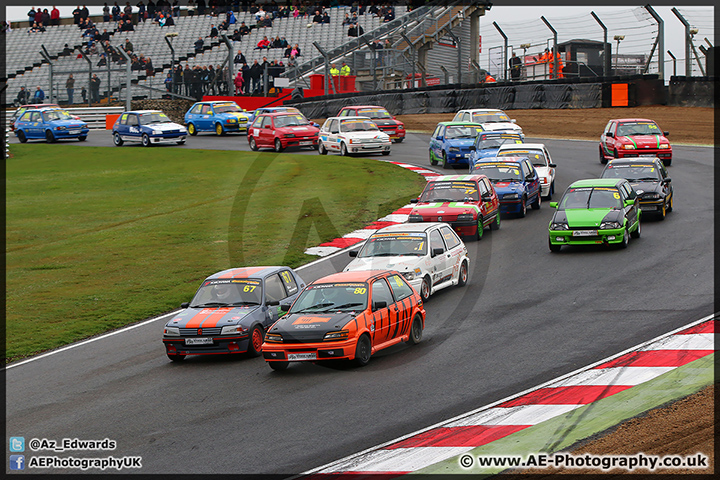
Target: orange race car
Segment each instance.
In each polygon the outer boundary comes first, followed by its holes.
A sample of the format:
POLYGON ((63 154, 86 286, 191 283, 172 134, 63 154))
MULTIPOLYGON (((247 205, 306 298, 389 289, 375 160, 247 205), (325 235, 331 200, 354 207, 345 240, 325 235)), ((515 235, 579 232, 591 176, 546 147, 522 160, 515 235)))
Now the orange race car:
POLYGON ((312 282, 291 306, 287 315, 278 320, 267 332, 262 348, 264 358, 274 370, 285 370, 291 361, 311 361, 345 359, 354 361, 357 366, 364 366, 369 362, 371 355, 378 351, 404 341, 414 345, 421 341, 425 320, 425 311, 420 296, 397 271, 372 270, 336 273, 312 282))

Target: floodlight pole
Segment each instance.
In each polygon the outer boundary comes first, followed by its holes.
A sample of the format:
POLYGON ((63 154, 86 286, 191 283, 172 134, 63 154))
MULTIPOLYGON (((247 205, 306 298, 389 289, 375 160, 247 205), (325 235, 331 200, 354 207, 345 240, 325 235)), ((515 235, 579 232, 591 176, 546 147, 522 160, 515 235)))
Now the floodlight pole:
POLYGON ((551 52, 553 63, 553 69, 554 73, 551 77, 559 78, 558 63, 558 57, 559 53, 557 47, 557 39, 558 37, 557 32, 552 26, 545 18, 544 16, 541 16, 541 19, 551 31, 553 34, 553 51, 551 52))
POLYGON ((42 51, 39 53, 48 61, 49 67, 49 71, 50 93, 50 103, 57 103, 53 101, 53 67, 52 60, 47 50, 44 45, 41 45, 42 51))
MULTIPOLYGON (((610 75, 611 69, 611 48, 612 47, 608 48, 608 30, 607 28, 595 13, 594 11, 590 11, 593 17, 603 30, 604 34, 603 35, 604 69, 604 76, 610 75)), ((578 74, 579 72, 579 65, 578 67, 578 74)))
POLYGON ((504 39, 504 46, 502 58, 503 72, 503 79, 507 82, 507 58, 508 42, 508 38, 496 22, 492 23, 504 39))

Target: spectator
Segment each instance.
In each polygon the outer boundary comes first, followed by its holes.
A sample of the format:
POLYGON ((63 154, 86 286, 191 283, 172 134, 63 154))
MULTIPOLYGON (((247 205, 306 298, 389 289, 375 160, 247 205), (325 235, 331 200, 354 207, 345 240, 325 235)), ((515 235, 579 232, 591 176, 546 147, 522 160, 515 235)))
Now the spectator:
POLYGON ((285 37, 283 36, 280 41, 280 47, 278 48, 283 48, 283 49, 288 47, 289 45, 285 37))
POLYGON ((55 7, 57 6, 53 6, 53 8, 50 14, 51 23, 54 27, 55 26, 59 25, 60 17, 60 10, 55 7))
POLYGON ((241 70, 243 77, 243 89, 245 94, 247 95, 249 94, 250 84, 251 83, 250 76, 250 68, 247 64, 245 62, 241 68, 241 70))
POLYGON ((112 17, 113 21, 118 21, 120 17, 120 13, 121 11, 119 6, 117 2, 115 2, 112 8, 112 17))
POLYGON ((81 10, 80 17, 82 19, 83 19, 87 20, 89 16, 89 11, 88 9, 84 4, 81 10))
POLYGON ((260 78, 262 74, 262 68, 256 59, 254 61, 252 66, 250 69, 249 75, 252 82, 251 90, 253 94, 258 91, 260 83, 260 78))
POLYGON ((269 48, 270 43, 267 37, 268 36, 264 36, 262 40, 260 40, 255 48, 256 50, 260 50, 264 49, 269 48))
POLYGON ((276 36, 275 40, 274 38, 269 48, 281 48, 281 41, 279 36, 276 36))
POLYGON ((337 68, 335 63, 332 63, 331 66, 330 71, 330 75, 334 77, 335 77, 339 76, 340 72, 337 68))
POLYGON ((348 13, 346 13, 343 20, 342 25, 343 26, 347 26, 352 24, 352 21, 348 13))
POLYGON ((171 92, 172 91, 172 87, 173 81, 172 72, 168 72, 165 81, 164 79, 164 84, 167 91, 167 92, 171 92))
POLYGON ((172 15, 175 17, 179 17, 180 15, 180 6, 178 0, 174 0, 173 2, 172 9, 172 15))
POLYGON ((342 66, 340 70, 340 75, 343 76, 349 76, 351 72, 351 70, 349 66, 343 60, 342 65, 342 66))
POLYGON ((126 52, 130 53, 133 52, 133 45, 130 41, 130 40, 126 38, 125 45, 124 47, 126 52))
POLYGON ((27 13, 29 26, 31 29, 36 21, 35 19, 36 15, 36 11, 33 6, 27 13))
POLYGON ((322 16, 322 22, 320 23, 326 24, 330 24, 330 17, 328 12, 326 11, 325 11, 322 16))
POLYGON ((230 36, 231 40, 236 41, 242 41, 242 38, 240 34, 238 29, 235 29, 232 35, 230 36))
POLYGON ((63 56, 66 56, 72 54, 72 49, 70 49, 69 45, 66 43, 64 46, 62 53, 63 56))
POLYGON ((234 64, 247 64, 245 56, 242 54, 241 50, 238 50, 237 54, 234 58, 234 64))
POLYGON ((242 71, 239 71, 235 77, 234 81, 235 89, 235 95, 239 95, 242 94, 243 90, 243 84, 244 80, 242 71))
POLYGON ((191 17, 195 15, 196 9, 197 8, 195 3, 194 0, 188 0, 188 5, 187 9, 188 17, 189 15, 191 17))
POLYGON ((142 0, 136 5, 138 8, 138 20, 140 20, 144 23, 147 17, 147 12, 146 7, 142 0))
POLYGON ((104 43, 104 42, 109 41, 110 37, 110 35, 106 28, 105 30, 104 28, 102 35, 101 33, 98 37, 98 40, 104 43))
POLYGON ((123 10, 126 16, 126 18, 130 19, 132 14, 132 6, 128 3, 130 2, 126 2, 126 5, 123 10))
POLYGON ((285 50, 284 54, 284 58, 290 58, 292 54, 292 47, 288 46, 285 50))
POLYGON ((83 85, 81 89, 81 94, 83 101, 83 103, 87 103, 87 91, 85 86, 83 85))
MULTIPOLYGON (((38 23, 42 23, 43 25, 47 25, 49 26, 51 22, 50 14, 47 9, 44 9, 40 15, 40 18, 38 22, 38 13, 36 13, 36 17, 35 18, 38 23)), ((39 13, 39 8, 38 11, 39 13)))
POLYGON ((199 15, 204 15, 205 11, 205 7, 206 5, 204 0, 196 0, 197 6, 197 10, 199 15))
POLYGON ((364 34, 364 30, 362 26, 358 24, 359 25, 353 25, 349 27, 348 32, 348 36, 351 37, 358 37, 364 34))
POLYGON ((383 23, 386 23, 391 21, 395 19, 394 11, 390 8, 389 7, 386 9, 386 13, 383 18, 383 23))
POLYGON ((165 25, 166 26, 170 27, 175 25, 174 20, 172 15, 168 14, 166 18, 165 25))
POLYGON ((72 11, 73 19, 74 19, 73 23, 76 25, 79 25, 80 21, 80 14, 81 10, 79 5, 78 4, 77 8, 72 11))
POLYGON ((42 104, 44 100, 45 96, 44 92, 41 88, 40 86, 37 86, 35 92, 33 96, 33 103, 38 104, 42 104))
POLYGON ((106 66, 107 65, 107 61, 106 56, 103 52, 100 56, 100 59, 97 64, 98 67, 106 66))
POLYGON ((154 0, 149 0, 147 4, 147 10, 148 18, 150 18, 154 19, 156 14, 156 4, 152 1, 154 0))
POLYGON ((522 71, 522 60, 513 52, 509 63, 511 78, 514 82, 520 79, 522 71))
POLYGON ((110 8, 107 3, 104 3, 103 10, 103 22, 109 22, 110 20, 110 8))
POLYGON ((66 82, 66 90, 68 97, 68 104, 73 104, 74 102, 74 83, 75 81, 72 74, 70 74, 66 82))
POLYGON ((228 10, 226 17, 226 21, 228 24, 229 25, 235 25, 236 23, 236 19, 233 11, 232 10, 228 10))
POLYGON ((26 90, 24 86, 21 86, 16 98, 16 104, 18 107, 24 105, 28 103, 29 94, 27 90, 26 90))
POLYGON ((146 60, 145 65, 146 76, 151 77, 153 77, 155 73, 151 58, 148 57, 146 60))
POLYGON ((201 52, 203 50, 204 44, 202 37, 198 37, 198 39, 194 44, 195 52, 196 54, 201 52))
POLYGON ((300 45, 296 43, 293 48, 291 52, 291 57, 297 57, 301 56, 301 50, 299 46, 300 45))
POLYGON ((323 18, 319 10, 316 10, 313 18, 312 23, 319 23, 317 24, 323 23, 323 18))
POLYGON ((241 22, 241 25, 239 29, 239 34, 242 36, 248 35, 250 32, 249 26, 248 28, 245 23, 246 22, 241 22))
POLYGON ((163 14, 161 13, 160 13, 157 20, 158 25, 162 28, 166 24, 166 20, 163 14))
POLYGON ((210 33, 208 36, 210 39, 218 37, 218 31, 214 24, 211 24, 211 28, 210 33))

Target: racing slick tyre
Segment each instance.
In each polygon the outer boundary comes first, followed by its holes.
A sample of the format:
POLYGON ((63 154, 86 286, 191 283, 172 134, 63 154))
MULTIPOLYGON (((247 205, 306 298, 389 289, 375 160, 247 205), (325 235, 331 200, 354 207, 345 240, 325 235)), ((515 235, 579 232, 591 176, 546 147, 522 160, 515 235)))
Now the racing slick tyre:
POLYGON ((55 138, 53 134, 50 130, 47 130, 45 134, 46 142, 49 143, 53 143, 55 142, 55 138))
POLYGON ((468 265, 466 261, 463 261, 461 264, 458 276, 458 281, 457 286, 462 287, 466 285, 468 277, 468 265))
POLYGON ((478 241, 482 240, 483 235, 484 231, 483 218, 479 215, 477 222, 477 227, 476 231, 475 240, 478 241))
POLYGON ((254 137, 250 137, 249 144, 251 150, 253 151, 257 151, 258 149, 256 142, 254 137))
POLYGON ((518 212, 518 217, 523 219, 526 215, 527 211, 527 201, 526 197, 523 196, 521 200, 521 206, 519 214, 518 212))
POLYGON ((358 340, 356 348, 355 357, 353 361, 354 364, 359 367, 365 366, 369 363, 371 355, 371 342, 369 336, 364 333, 358 340))
POLYGON ((499 230, 501 223, 501 216, 499 210, 496 215, 495 219, 490 225, 490 229, 493 230, 499 230))
POLYGON ((263 335, 262 329, 257 325, 251 329, 249 339, 249 343, 247 352, 249 357, 256 357, 261 355, 262 351, 263 335))
POLYGON ((602 165, 606 164, 608 160, 607 159, 604 154, 602 146, 600 147, 599 148, 599 160, 602 165))
POLYGON ((151 143, 148 135, 147 134, 143 134, 141 140, 142 145, 145 147, 150 147, 151 145, 151 143))
POLYGON ((619 158, 619 154, 617 149, 614 149, 613 153, 613 157, 615 158, 619 158))
POLYGON ((125 143, 124 142, 119 134, 120 133, 115 132, 113 136, 113 141, 116 146, 121 146, 125 143))
POLYGON ((404 137, 402 138, 398 138, 394 140, 394 143, 402 143, 404 139, 404 137))
POLYGON ((215 131, 218 136, 220 136, 225 135, 225 131, 220 123, 217 123, 215 127, 215 131))
POLYGON ((346 146, 344 142, 341 144, 340 152, 341 156, 348 156, 349 154, 346 146))
POLYGON ((445 152, 443 152, 442 159, 442 168, 446 169, 450 168, 450 166, 447 162, 447 157, 445 152))
POLYGON ((669 213, 673 211, 673 206, 674 196, 671 195, 670 200, 667 207, 666 211, 669 213))
POLYGON ((186 356, 187 355, 173 355, 167 354, 167 356, 171 361, 175 362, 179 362, 184 360, 186 356))
POLYGON ((182 140, 175 142, 179 145, 183 145, 185 144, 185 140, 182 140))
POLYGON ((187 125, 188 132, 191 136, 195 136, 198 133, 194 124, 191 123, 187 125))
POLYGON ((433 152, 429 152, 429 159, 430 163, 432 166, 436 166, 438 163, 438 161, 437 161, 432 153, 433 152))
POLYGON ((672 159, 663 159, 662 161, 664 165, 666 167, 671 165, 672 161, 672 159))
POLYGON ((274 361, 272 362, 268 362, 269 366, 274 370, 279 371, 285 370, 289 367, 289 362, 287 361, 274 361))
POLYGON ((627 230, 627 228, 625 228, 623 234, 622 242, 617 246, 621 249, 623 249, 627 248, 629 241, 630 236, 627 230))
POLYGON ((541 194, 539 191, 536 199, 531 205, 532 209, 535 210, 539 210, 541 207, 541 194))
POLYGON ((562 245, 556 244, 552 244, 549 238, 548 241, 549 248, 551 252, 556 253, 560 251, 562 245))
POLYGON ((321 155, 327 155, 328 151, 327 150, 322 143, 321 141, 318 146, 318 153, 321 155))
POLYGON ((27 142, 27 138, 24 133, 24 132, 20 130, 17 132, 17 136, 19 140, 21 143, 25 143, 27 142))
POLYGON ((390 151, 383 151, 381 152, 383 156, 388 156, 390 153, 390 151))
POLYGON ((283 147, 281 142, 280 139, 275 139, 274 146, 274 151, 279 153, 283 151, 283 147))
POLYGON ((641 234, 641 221, 638 221, 638 226, 636 230, 630 233, 630 234, 633 239, 637 239, 640 238, 641 234))
POLYGON ((422 320, 420 316, 416 315, 413 320, 410 330, 409 334, 408 343, 412 345, 416 345, 421 342, 423 333, 422 320))
POLYGON ((428 276, 425 276, 422 281, 420 288, 420 295, 423 302, 424 304, 428 300, 430 296, 431 290, 430 280, 428 276))
POLYGON ((86 140, 87 138, 87 136, 79 136, 77 140, 81 142, 86 140))

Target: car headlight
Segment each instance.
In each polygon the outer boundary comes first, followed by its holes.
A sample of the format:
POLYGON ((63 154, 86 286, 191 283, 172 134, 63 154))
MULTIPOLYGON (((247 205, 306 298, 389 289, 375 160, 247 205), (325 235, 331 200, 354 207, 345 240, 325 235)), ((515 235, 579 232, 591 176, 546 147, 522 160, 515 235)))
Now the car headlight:
POLYGON ((282 335, 274 333, 267 333, 265 336, 265 342, 272 343, 283 343, 283 339, 282 335))
POLYGON ((635 146, 632 144, 625 144, 627 145, 623 145, 623 149, 627 149, 627 150, 631 149, 635 149, 635 146))
POLYGON ((236 334, 244 334, 248 332, 248 329, 240 325, 230 325, 228 326, 224 326, 221 331, 221 335, 236 334))
POLYGON ((415 273, 414 271, 411 271, 407 272, 401 273, 406 280, 411 281, 415 279, 415 273))
POLYGON ((404 130, 404 125, 401 124, 397 126, 397 129, 400 130, 404 130))
POLYGON ((226 120, 226 123, 236 123, 238 119, 230 118, 226 120))
POLYGON ((602 222, 600 226, 600 229, 617 229, 622 228, 622 225, 618 222, 602 222))
POLYGON ((670 145, 668 144, 660 144, 659 148, 662 149, 669 149, 670 147, 670 145))
POLYGON ((248 119, 244 117, 238 117, 238 121, 243 123, 248 121, 248 119))
POLYGON ((546 177, 541 177, 540 179, 542 184, 548 184, 548 178, 546 177))
POLYGON ((152 134, 155 135, 162 135, 162 131, 160 130, 152 130, 152 134))
POLYGON ((423 216, 418 214, 410 214, 408 220, 410 222, 423 222, 423 216))
POLYGON ((457 147, 450 147, 449 150, 451 152, 458 152, 461 150, 457 147))
POLYGON ((642 195, 642 199, 647 199, 656 200, 661 198, 660 194, 656 193, 646 193, 642 195))
POLYGON ((468 214, 461 214, 457 216, 457 221, 470 221, 474 220, 474 215, 470 213, 466 213, 468 214))
POLYGON ((508 193, 510 194, 506 194, 501 198, 506 199, 518 199, 519 197, 520 196, 516 193, 508 193))
POLYGON ((562 230, 569 230, 569 228, 568 224, 564 223, 551 223, 550 228, 550 230, 555 230, 553 231, 562 230))
POLYGON ((325 335, 323 341, 334 341, 347 339, 349 335, 349 331, 347 330, 340 330, 342 331, 329 332, 325 335))
POLYGON ((179 328, 177 327, 172 327, 166 326, 164 329, 164 335, 169 336, 178 336, 180 335, 179 328))
POLYGON ((287 138, 294 138, 296 137, 295 134, 289 133, 284 134, 284 137, 287 138))
POLYGON ((61 130, 66 130, 66 127, 64 126, 59 126, 54 128, 56 129, 54 130, 63 131, 61 130))

